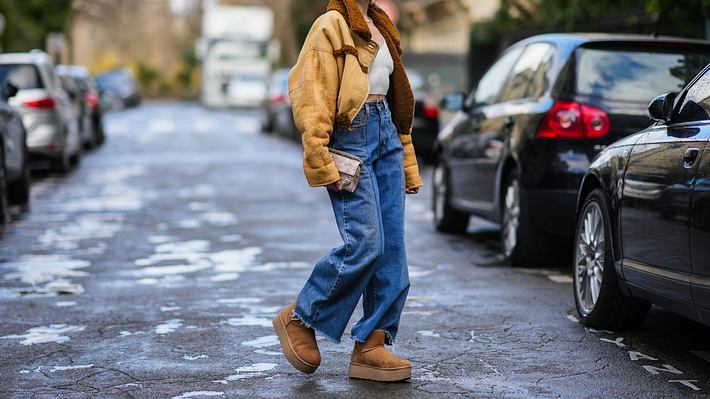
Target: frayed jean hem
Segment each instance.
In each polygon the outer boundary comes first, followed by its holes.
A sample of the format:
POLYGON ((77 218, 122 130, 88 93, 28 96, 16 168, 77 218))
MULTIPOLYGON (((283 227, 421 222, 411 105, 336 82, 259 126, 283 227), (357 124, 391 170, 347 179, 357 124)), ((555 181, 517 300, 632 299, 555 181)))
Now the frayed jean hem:
POLYGON ((327 338, 328 340, 338 344, 341 343, 341 338, 337 338, 327 333, 305 319, 305 318, 298 314, 296 309, 294 309, 292 316, 293 317, 301 321, 305 327, 310 328, 327 338))
MULTIPOLYGON (((392 336, 390 332, 386 330, 380 330, 385 332, 385 344, 387 345, 394 346, 395 342, 395 340, 392 336)), ((353 342, 357 342, 362 343, 366 342, 367 338, 366 336, 364 339, 355 335, 351 335, 350 340, 353 342)))

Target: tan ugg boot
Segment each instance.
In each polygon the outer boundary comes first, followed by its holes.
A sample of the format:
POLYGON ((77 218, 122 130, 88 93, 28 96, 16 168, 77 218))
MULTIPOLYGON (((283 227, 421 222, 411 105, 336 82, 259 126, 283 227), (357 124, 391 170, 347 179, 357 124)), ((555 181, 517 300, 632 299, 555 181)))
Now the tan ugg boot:
POLYGON ((319 367, 321 360, 320 353, 317 344, 314 330, 305 326, 302 322, 293 316, 295 305, 292 303, 281 311, 272 321, 273 326, 279 339, 282 350, 288 361, 297 369, 305 373, 313 373, 319 367))
POLYGON ((405 380, 411 378, 411 363, 407 360, 398 358, 385 348, 385 332, 381 330, 374 330, 364 343, 356 342, 351 358, 349 369, 349 378, 355 378, 369 380, 391 382, 405 380))

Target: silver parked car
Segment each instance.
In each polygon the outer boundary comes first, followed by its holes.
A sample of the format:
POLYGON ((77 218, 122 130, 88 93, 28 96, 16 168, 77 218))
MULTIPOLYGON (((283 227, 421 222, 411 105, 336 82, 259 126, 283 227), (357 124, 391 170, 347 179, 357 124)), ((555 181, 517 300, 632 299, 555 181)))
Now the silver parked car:
POLYGON ((1 97, 0 102, 0 228, 9 221, 9 205, 17 205, 24 206, 28 204, 30 197, 30 188, 31 180, 29 170, 29 155, 26 142, 26 133, 20 115, 6 103, 5 99, 15 94, 16 88, 8 86, 0 88, 1 97))
POLYGON ((0 82, 4 85, 8 83, 18 89, 16 95, 8 99, 8 103, 21 115, 27 134, 27 144, 31 155, 35 158, 50 160, 54 171, 62 173, 69 171, 73 165, 77 164, 81 156, 82 146, 78 121, 78 109, 63 89, 60 81, 56 74, 51 60, 45 52, 33 51, 29 53, 14 53, 0 54, 0 82))

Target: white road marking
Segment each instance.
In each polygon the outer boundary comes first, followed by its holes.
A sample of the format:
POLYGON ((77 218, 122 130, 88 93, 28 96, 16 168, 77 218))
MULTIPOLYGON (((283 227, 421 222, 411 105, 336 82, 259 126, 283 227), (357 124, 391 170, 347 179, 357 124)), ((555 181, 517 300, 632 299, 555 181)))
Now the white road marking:
POLYGON ((172 399, 185 399, 199 397, 224 396, 224 392, 212 391, 191 391, 193 392, 188 392, 181 394, 182 395, 172 397, 172 399))
POLYGON ((248 315, 243 317, 235 318, 231 318, 226 321, 226 324, 233 326, 253 326, 272 327, 272 322, 269 318, 257 317, 248 315))
POLYGON ((0 337, 0 339, 24 339, 21 342, 22 345, 29 345, 54 342, 52 343, 63 343, 71 340, 70 338, 64 334, 72 332, 79 332, 84 330, 86 326, 78 326, 62 324, 53 324, 51 325, 31 328, 27 330, 25 334, 9 335, 0 337))
POLYGON ((261 298, 250 297, 247 297, 243 298, 225 298, 219 299, 215 302, 225 304, 237 304, 254 303, 258 303, 263 301, 263 299, 261 298))
POLYGON ((638 351, 630 351, 628 353, 631 361, 636 361, 641 359, 655 361, 659 360, 655 358, 644 354, 638 351))
POLYGON ((84 288, 79 284, 73 282, 68 278, 89 276, 87 272, 82 270, 91 266, 90 261, 72 259, 62 255, 23 255, 18 260, 0 265, 14 271, 7 273, 3 276, 3 280, 18 280, 33 287, 22 291, 36 295, 47 295, 52 296, 62 293, 80 294, 84 292, 84 288))
POLYGON ((480 362, 485 366, 491 370, 497 375, 502 376, 502 375, 498 370, 488 363, 482 359, 480 358, 478 358, 479 362, 480 362))
POLYGON ((699 381, 697 380, 670 380, 667 382, 672 383, 679 383, 685 386, 690 388, 695 391, 701 391, 701 388, 694 384, 692 384, 699 381))
POLYGON ((172 319, 158 325, 155 329, 155 333, 162 335, 167 334, 173 332, 177 329, 183 324, 181 319, 172 319))
POLYGON ((572 284, 573 280, 571 276, 558 274, 552 274, 547 276, 548 279, 556 283, 563 284, 572 284))
POLYGON ((60 371, 64 371, 80 369, 92 368, 95 364, 89 364, 85 365, 79 365, 59 366, 53 366, 48 372, 52 373, 60 371))
POLYGON ((278 345, 279 343, 278 337, 275 335, 269 335, 267 336, 260 337, 250 341, 245 341, 241 343, 241 345, 254 347, 257 348, 263 348, 278 345))
POLYGON ((601 341, 615 344, 618 347, 625 347, 627 346, 623 343, 621 342, 625 339, 623 337, 619 337, 614 340, 604 338, 600 338, 601 341))
POLYGON ((259 377, 265 376, 267 375, 263 372, 272 370, 277 367, 277 364, 271 363, 256 363, 249 366, 244 366, 234 370, 238 373, 230 375, 221 380, 214 381, 212 382, 226 384, 230 381, 259 377))
POLYGON ((661 373, 659 372, 666 372, 674 374, 683 374, 683 372, 672 366, 668 364, 664 364, 660 367, 658 367, 650 365, 646 365, 642 366, 645 370, 654 375, 657 375, 661 373))
POLYGON ((183 357, 183 359, 192 361, 200 359, 207 359, 208 357, 208 356, 203 354, 194 356, 192 356, 185 354, 183 357))

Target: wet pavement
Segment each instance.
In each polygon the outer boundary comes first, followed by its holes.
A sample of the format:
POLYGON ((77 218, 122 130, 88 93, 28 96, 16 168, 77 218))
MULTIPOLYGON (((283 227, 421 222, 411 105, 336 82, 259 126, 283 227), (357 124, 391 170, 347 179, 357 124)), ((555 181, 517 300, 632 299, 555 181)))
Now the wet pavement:
POLYGON ((291 301, 310 272, 311 264, 340 242, 325 191, 307 187, 300 168, 301 152, 296 143, 260 133, 259 114, 245 111, 215 111, 184 103, 151 103, 107 116, 108 143, 85 157, 79 169, 65 177, 46 176, 36 179, 31 210, 19 214, 0 242, 0 398, 99 397, 154 398, 241 397, 393 397, 635 397, 701 397, 710 391, 710 329, 654 307, 644 330, 632 332, 595 331, 583 328, 575 317, 570 274, 554 261, 540 269, 513 269, 498 256, 497 227, 474 219, 466 236, 443 236, 432 229, 429 186, 407 202, 407 242, 412 285, 395 351, 413 361, 413 378, 406 383, 387 384, 348 380, 347 367, 351 346, 346 332, 340 345, 320 339, 323 361, 319 370, 309 377, 294 370, 280 353, 270 322, 278 309, 291 301))

